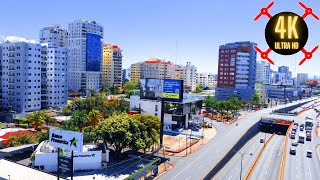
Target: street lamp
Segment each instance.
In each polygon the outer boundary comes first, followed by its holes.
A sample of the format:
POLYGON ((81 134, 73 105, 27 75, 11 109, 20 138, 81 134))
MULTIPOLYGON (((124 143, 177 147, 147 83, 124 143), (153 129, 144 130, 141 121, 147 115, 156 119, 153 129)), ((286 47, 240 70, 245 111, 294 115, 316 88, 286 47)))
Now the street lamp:
POLYGON ((254 154, 250 153, 242 153, 239 151, 234 151, 240 154, 241 156, 241 162, 240 175, 240 180, 242 179, 242 165, 243 157, 244 155, 248 155, 252 156, 254 154))

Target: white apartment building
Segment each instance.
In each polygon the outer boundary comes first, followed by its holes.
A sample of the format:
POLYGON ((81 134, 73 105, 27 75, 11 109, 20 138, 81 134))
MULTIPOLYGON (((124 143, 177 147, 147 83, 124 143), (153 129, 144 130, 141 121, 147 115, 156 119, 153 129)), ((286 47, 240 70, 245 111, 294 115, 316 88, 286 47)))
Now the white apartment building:
POLYGON ((94 21, 79 20, 69 23, 68 32, 68 45, 69 49, 68 64, 68 86, 69 91, 86 91, 89 95, 89 90, 93 89, 96 91, 100 91, 102 84, 102 75, 101 71, 102 61, 102 49, 103 27, 94 21))
POLYGON ((173 63, 160 60, 161 59, 154 58, 150 58, 146 61, 145 61, 141 64, 140 73, 140 78, 143 79, 149 78, 160 79, 174 79, 175 77, 175 66, 173 63))
POLYGON ((21 42, 13 41, 11 42, 7 41, 1 45, 2 51, 1 55, 2 57, 2 76, 1 80, 2 86, 2 93, 3 97, 2 102, 2 107, 5 109, 13 110, 19 113, 22 112, 27 112, 41 109, 41 47, 39 44, 35 44, 27 42, 19 41, 21 42))
POLYGON ((102 75, 102 85, 106 88, 108 88, 112 86, 119 87, 117 88, 122 87, 122 51, 119 46, 114 45, 110 44, 104 44, 103 49, 103 56, 102 75))
POLYGON ((256 67, 256 83, 265 84, 265 85, 270 84, 271 76, 270 63, 269 63, 265 61, 258 61, 256 67))
POLYGON ((275 71, 271 73, 271 84, 278 85, 283 84, 285 82, 289 80, 288 73, 278 72, 275 71))
POLYGON ((43 108, 50 107, 62 108, 66 106, 68 98, 67 75, 67 67, 68 53, 68 49, 63 47, 57 47, 51 48, 47 46, 42 46, 41 52, 42 58, 41 67, 42 65, 41 72, 41 79, 42 77, 41 86, 41 92, 42 106, 43 108))
POLYGON ((308 74, 306 73, 297 73, 297 85, 305 85, 307 80, 308 80, 308 74))
POLYGON ((39 39, 40 39, 40 43, 48 43, 48 47, 67 47, 67 31, 68 30, 62 29, 60 25, 52 25, 54 26, 45 27, 40 30, 39 39))
POLYGON ((200 84, 201 85, 203 89, 207 89, 211 90, 215 88, 217 84, 216 75, 215 75, 212 73, 197 73, 197 75, 196 84, 200 84))
POLYGON ((191 62, 186 62, 188 63, 184 66, 180 65, 176 65, 175 70, 175 79, 178 79, 183 80, 184 84, 184 91, 187 92, 191 92, 196 90, 196 85, 197 73, 197 69, 193 64, 192 66, 191 62))

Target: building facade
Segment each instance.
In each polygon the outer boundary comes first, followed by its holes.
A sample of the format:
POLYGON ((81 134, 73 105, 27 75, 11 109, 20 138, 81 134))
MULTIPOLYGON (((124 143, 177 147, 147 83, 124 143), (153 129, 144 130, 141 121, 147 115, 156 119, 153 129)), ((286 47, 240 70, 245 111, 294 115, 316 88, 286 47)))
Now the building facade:
POLYGON ((216 99, 223 100, 233 96, 236 96, 246 100, 250 100, 253 96, 256 78, 256 52, 253 47, 257 43, 249 42, 237 42, 219 46, 218 76, 216 92, 216 99))
POLYGON ((197 69, 193 64, 192 66, 191 62, 186 62, 188 63, 184 66, 180 65, 176 65, 175 68, 175 75, 174 79, 176 79, 183 80, 184 84, 184 92, 191 92, 196 90, 197 69))
POLYGON ((103 49, 102 78, 102 84, 104 88, 108 88, 112 86, 118 87, 118 88, 122 86, 122 51, 119 46, 114 45, 110 44, 104 44, 103 49))
POLYGON ((197 73, 197 77, 196 84, 200 84, 201 85, 203 89, 213 90, 216 86, 217 84, 216 75, 215 75, 211 73, 197 73))
POLYGON ((94 89, 96 91, 100 91, 102 84, 102 75, 101 71, 102 61, 102 49, 103 27, 94 21, 79 20, 69 23, 68 30, 68 46, 69 50, 68 55, 68 79, 69 91, 84 91, 88 94, 90 89, 94 89))
POLYGON ((1 80, 2 88, 2 106, 4 109, 11 110, 18 112, 28 112, 41 109, 41 46, 37 44, 25 42, 6 42, 1 45, 2 49, 2 76, 1 80))
POLYGON ((130 68, 126 68, 128 69, 123 69, 122 72, 122 81, 125 82, 126 80, 131 81, 131 73, 130 68))
POLYGON ((155 58, 149 58, 148 60, 143 62, 140 68, 140 79, 152 78, 157 79, 174 79, 175 77, 175 65, 169 61, 165 61, 155 58))
POLYGON ((67 41, 68 43, 67 34, 67 30, 62 29, 60 25, 52 25, 54 26, 45 27, 40 30, 39 39, 41 40, 38 42, 43 43, 48 43, 48 47, 67 47, 67 41))
POLYGON ((131 63, 130 72, 130 76, 131 82, 136 83, 134 84, 139 84, 140 82, 141 73, 141 69, 142 63, 140 62, 132 64, 131 63))
POLYGON ((263 61, 259 61, 258 63, 257 61, 256 70, 256 83, 259 83, 267 85, 270 84, 271 78, 271 76, 270 63, 263 61))
POLYGON ((307 80, 308 80, 308 74, 306 73, 297 73, 297 85, 305 85, 307 80))
POLYGON ((68 95, 67 73, 67 69, 68 49, 64 47, 49 47, 45 45, 41 47, 41 104, 42 108, 53 107, 58 108, 62 108, 67 105, 68 95))

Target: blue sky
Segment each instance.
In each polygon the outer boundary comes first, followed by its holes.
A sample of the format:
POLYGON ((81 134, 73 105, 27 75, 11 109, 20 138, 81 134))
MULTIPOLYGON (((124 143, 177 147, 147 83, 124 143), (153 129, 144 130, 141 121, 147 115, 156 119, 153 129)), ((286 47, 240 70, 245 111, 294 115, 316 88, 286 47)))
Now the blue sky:
MULTIPOLYGON (((183 64, 190 61, 198 67, 198 71, 217 73, 218 49, 219 45, 230 42, 247 40, 256 42, 261 49, 266 50, 267 46, 264 37, 264 29, 268 19, 264 16, 256 22, 252 21, 259 12, 261 7, 268 5, 271 1, 267 0, 247 0, 243 1, 235 0, 137 0, 92 0, 88 1, 82 0, 68 0, 42 1, 38 0, 26 1, 11 0, 1 2, 1 9, 0 13, 1 21, 0 36, 16 35, 38 40, 39 30, 43 27, 54 24, 60 24, 66 29, 68 23, 79 19, 94 20, 104 26, 104 40, 109 43, 116 44, 123 48, 123 55, 124 67, 128 67, 132 63, 145 60, 150 57, 155 57, 183 64), (178 42, 177 59, 176 58, 176 42, 178 42)), ((311 75, 320 75, 319 69, 320 49, 318 49, 313 58, 298 67, 298 63, 303 57, 302 53, 290 56, 284 56, 272 53, 270 57, 274 59, 276 65, 271 67, 275 70, 277 66, 288 65, 293 72, 305 72, 311 75)), ((309 28, 309 39, 305 48, 309 51, 315 46, 320 44, 320 22, 310 17, 305 18, 309 28)), ((274 5, 270 10, 270 14, 273 15, 281 11, 291 11, 301 15, 305 12, 298 4, 297 0, 276 0, 274 5)), ((304 0, 303 3, 313 8, 315 13, 320 16, 320 1, 312 0, 304 0)))

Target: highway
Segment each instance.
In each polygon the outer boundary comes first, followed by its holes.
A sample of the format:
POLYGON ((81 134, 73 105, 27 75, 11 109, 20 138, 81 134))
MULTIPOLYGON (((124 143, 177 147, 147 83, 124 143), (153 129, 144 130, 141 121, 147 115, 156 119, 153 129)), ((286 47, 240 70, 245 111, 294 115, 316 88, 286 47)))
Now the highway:
POLYGON ((249 113, 239 121, 239 125, 236 127, 235 123, 230 125, 226 125, 222 123, 214 122, 218 132, 215 138, 210 141, 197 151, 190 155, 179 159, 177 159, 173 162, 171 162, 174 166, 172 170, 166 172, 166 173, 159 177, 159 179, 169 180, 178 179, 190 180, 197 179, 203 179, 210 171, 215 165, 229 150, 249 128, 254 124, 260 120, 262 116, 269 115, 272 110, 302 102, 303 101, 299 101, 285 105, 279 105, 275 107, 271 108, 266 108, 259 111, 249 113))
MULTIPOLYGON (((242 179, 246 174, 246 173, 250 168, 251 164, 253 163, 259 152, 262 148, 264 143, 260 143, 260 139, 261 137, 265 138, 265 133, 259 133, 255 136, 242 147, 239 152, 244 153, 250 153, 243 156, 243 162, 242 179), (248 154, 252 153, 252 156, 248 154)), ((212 179, 216 180, 220 180, 222 179, 229 180, 238 180, 240 176, 241 158, 241 156, 238 152, 224 167, 224 168, 220 170, 218 174, 212 179)), ((267 134, 267 139, 270 138, 271 134, 267 134)))
POLYGON ((255 166, 253 171, 251 174, 250 179, 254 180, 258 179, 261 180, 265 179, 268 180, 277 179, 278 177, 279 169, 281 162, 282 152, 284 147, 283 144, 285 139, 285 135, 279 135, 275 134, 274 136, 265 148, 264 152, 261 155, 255 166))
MULTIPOLYGON (((319 157, 317 157, 316 148, 316 146, 320 144, 320 137, 317 137, 316 135, 315 128, 316 130, 315 125, 312 130, 312 141, 307 141, 306 140, 304 144, 300 143, 296 147, 296 155, 290 155, 289 152, 290 147, 292 147, 291 142, 292 144, 293 140, 289 138, 289 143, 288 145, 286 163, 284 175, 284 179, 287 180, 299 180, 303 179, 314 180, 319 180, 320 178, 320 174, 319 172, 320 168, 320 164, 319 157), (306 157, 306 151, 308 150, 312 150, 312 158, 310 158, 306 157)), ((299 125, 305 121, 305 117, 309 117, 313 119, 314 119, 314 124, 319 121, 316 120, 317 113, 312 109, 305 112, 300 116, 299 121, 299 125)), ((298 135, 296 135, 296 140, 298 140, 298 135)), ((301 132, 298 128, 297 132, 301 132)), ((305 133, 305 129, 303 132, 305 133)))

